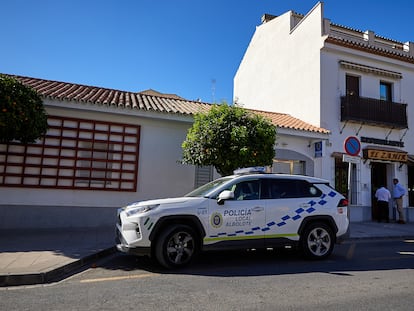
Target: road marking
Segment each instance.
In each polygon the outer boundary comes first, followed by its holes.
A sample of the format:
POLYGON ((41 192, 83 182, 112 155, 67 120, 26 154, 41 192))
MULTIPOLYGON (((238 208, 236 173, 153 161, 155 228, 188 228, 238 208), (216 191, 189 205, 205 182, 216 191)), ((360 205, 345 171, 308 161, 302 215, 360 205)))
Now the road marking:
POLYGON ((397 253, 401 254, 399 255, 414 255, 414 252, 401 251, 397 253))
POLYGON ((147 277, 156 276, 160 274, 141 274, 139 275, 134 275, 120 276, 103 278, 89 279, 81 280, 80 283, 90 283, 97 282, 114 281, 118 280, 135 279, 145 278, 147 277))

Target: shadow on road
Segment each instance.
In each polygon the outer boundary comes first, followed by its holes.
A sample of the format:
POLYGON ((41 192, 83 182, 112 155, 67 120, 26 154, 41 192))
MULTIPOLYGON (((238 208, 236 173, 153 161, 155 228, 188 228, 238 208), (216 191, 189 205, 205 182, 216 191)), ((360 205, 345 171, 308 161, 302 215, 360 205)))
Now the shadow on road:
POLYGON ((221 277, 280 275, 320 272, 344 276, 350 276, 355 271, 389 270, 396 269, 412 269, 414 265, 414 243, 400 240, 387 240, 378 242, 373 241, 367 242, 353 242, 337 245, 332 255, 326 260, 316 261, 304 260, 296 250, 270 250, 211 252, 202 253, 187 267, 175 270, 167 270, 162 268, 151 259, 144 257, 138 257, 117 253, 100 264, 101 268, 112 270, 134 271, 143 270, 148 272, 166 274, 215 276, 221 277))

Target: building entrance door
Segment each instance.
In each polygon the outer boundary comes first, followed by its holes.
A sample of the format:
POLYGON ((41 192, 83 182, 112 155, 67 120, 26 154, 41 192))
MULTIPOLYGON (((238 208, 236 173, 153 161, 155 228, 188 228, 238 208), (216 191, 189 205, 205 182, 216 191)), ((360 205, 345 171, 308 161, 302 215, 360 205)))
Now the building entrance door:
POLYGON ((378 220, 379 217, 378 210, 376 202, 375 194, 376 190, 382 186, 387 186, 387 164, 385 163, 375 162, 371 162, 371 189, 372 193, 371 197, 372 202, 371 207, 372 220, 378 220))
POLYGON ((409 202, 409 206, 412 207, 414 206, 414 165, 409 165, 408 168, 408 188, 409 202))

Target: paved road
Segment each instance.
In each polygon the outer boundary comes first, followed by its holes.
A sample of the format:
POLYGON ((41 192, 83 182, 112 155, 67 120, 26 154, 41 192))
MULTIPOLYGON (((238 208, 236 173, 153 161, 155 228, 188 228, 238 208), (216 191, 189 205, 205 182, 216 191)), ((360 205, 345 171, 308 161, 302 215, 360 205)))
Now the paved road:
POLYGON ((305 261, 292 252, 231 252, 206 254, 189 267, 178 271, 167 272, 145 260, 120 254, 113 255, 99 262, 98 266, 55 284, 49 285, 23 286, 0 290, 0 310, 142 310, 335 310, 373 310, 377 311, 394 310, 411 310, 414 303, 414 240, 387 239, 385 240, 361 240, 351 241, 338 246, 329 260, 321 261, 305 261))
MULTIPOLYGON (((22 285, 48 283, 61 279, 95 263, 97 259, 112 253, 114 249, 114 228, 110 227, 106 228, 93 228, 86 230, 52 230, 27 232, 27 230, 12 231, 0 230, 0 286, 22 285)), ((350 239, 369 239, 381 237, 385 238, 400 237, 414 237, 414 222, 403 225, 392 223, 365 222, 367 223, 351 223, 350 229, 350 239)))

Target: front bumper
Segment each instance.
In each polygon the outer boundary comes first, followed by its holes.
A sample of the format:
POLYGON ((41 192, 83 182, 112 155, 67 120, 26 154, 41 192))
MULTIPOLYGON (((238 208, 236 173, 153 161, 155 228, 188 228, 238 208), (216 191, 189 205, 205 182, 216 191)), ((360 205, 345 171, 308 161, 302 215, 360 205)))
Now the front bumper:
POLYGON ((130 248, 125 245, 121 244, 116 244, 116 247, 118 251, 128 254, 138 256, 151 256, 151 249, 148 247, 140 247, 130 248))
POLYGON ((140 256, 150 256, 151 254, 151 249, 152 248, 143 246, 135 247, 130 247, 126 241, 123 237, 121 231, 120 231, 118 226, 117 225, 116 232, 116 240, 115 238, 116 243, 116 247, 118 251, 128 254, 140 256))

